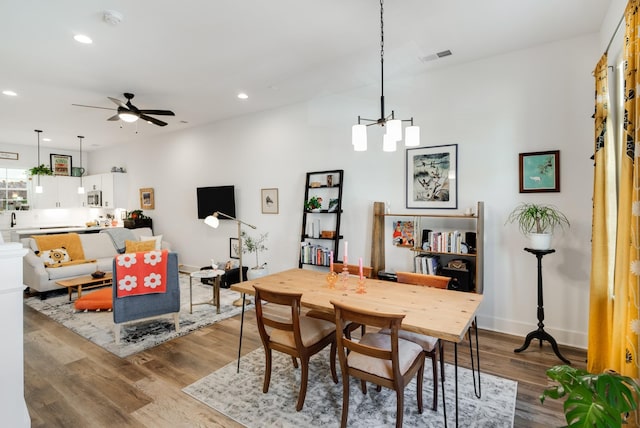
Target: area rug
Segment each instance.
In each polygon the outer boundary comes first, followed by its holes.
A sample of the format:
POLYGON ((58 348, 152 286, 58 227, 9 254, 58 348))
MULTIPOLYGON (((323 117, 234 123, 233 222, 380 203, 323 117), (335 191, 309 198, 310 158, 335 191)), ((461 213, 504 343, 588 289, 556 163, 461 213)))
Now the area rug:
MULTIPOLYGON (((121 344, 115 344, 113 314, 109 311, 77 312, 69 299, 66 291, 41 301, 39 297, 30 297, 24 300, 26 304, 96 344, 120 357, 125 357, 150 348, 177 337, 185 335, 195 330, 241 313, 242 308, 231 304, 241 296, 237 293, 228 289, 220 289, 221 313, 217 315, 215 305, 198 305, 193 307, 193 314, 189 314, 189 275, 180 274, 181 305, 180 314, 180 331, 176 333, 172 315, 124 325, 121 329, 121 344)), ((212 298, 212 287, 201 284, 199 280, 193 279, 193 302, 206 302, 212 298)), ((83 292, 83 296, 93 291, 83 292)))
MULTIPOLYGON (((337 371, 340 381, 337 385, 331 380, 328 349, 311 358, 308 388, 303 409, 299 412, 295 411, 300 381, 300 370, 293 369, 291 358, 278 352, 273 352, 273 368, 269 392, 262 393, 264 366, 264 350, 260 348, 248 354, 241 359, 240 373, 236 373, 237 360, 184 388, 184 392, 248 428, 270 427, 291 428, 297 427, 340 426, 342 402, 342 387, 339 366, 337 371)), ((475 397, 471 370, 459 368, 459 427, 513 427, 517 388, 517 382, 481 373, 482 399, 475 397)), ((362 394, 358 381, 351 379, 348 427, 358 428, 389 427, 395 426, 396 414, 396 393, 386 388, 377 393, 375 386, 368 385, 366 396, 362 394)), ((417 410, 415 378, 405 390, 404 407, 404 427, 444 427, 441 391, 440 385, 437 412, 431 411, 432 385, 430 378, 431 368, 429 360, 425 369, 425 380, 423 390, 424 413, 420 415, 417 410)), ((445 370, 448 426, 455 426, 454 366, 447 364, 445 370)))

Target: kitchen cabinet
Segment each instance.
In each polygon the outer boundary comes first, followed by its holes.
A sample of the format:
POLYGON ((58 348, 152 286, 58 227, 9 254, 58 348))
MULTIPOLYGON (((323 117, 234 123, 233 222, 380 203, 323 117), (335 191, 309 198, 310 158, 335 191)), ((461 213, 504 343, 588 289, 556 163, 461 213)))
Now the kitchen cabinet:
MULTIPOLYGON (((98 190, 102 192, 102 208, 127 208, 127 201, 128 185, 126 173, 105 173, 101 174, 90 175, 83 178, 84 184, 86 191, 98 190)), ((86 201, 83 201, 83 206, 86 206, 86 201)))
POLYGON ((35 187, 38 180, 32 180, 32 198, 34 202, 33 207, 38 209, 57 208, 72 208, 81 207, 85 195, 78 194, 77 190, 80 184, 80 177, 60 176, 40 176, 40 184, 43 188, 43 193, 35 193, 35 187))

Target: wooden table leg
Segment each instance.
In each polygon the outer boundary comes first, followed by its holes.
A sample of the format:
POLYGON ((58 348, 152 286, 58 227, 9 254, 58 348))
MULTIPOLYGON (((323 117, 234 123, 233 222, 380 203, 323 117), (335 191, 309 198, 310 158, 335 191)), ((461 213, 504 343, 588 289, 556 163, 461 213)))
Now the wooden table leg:
POLYGON ((77 290, 77 294, 78 294, 77 298, 79 299, 81 297, 82 293, 82 285, 78 285, 77 290))

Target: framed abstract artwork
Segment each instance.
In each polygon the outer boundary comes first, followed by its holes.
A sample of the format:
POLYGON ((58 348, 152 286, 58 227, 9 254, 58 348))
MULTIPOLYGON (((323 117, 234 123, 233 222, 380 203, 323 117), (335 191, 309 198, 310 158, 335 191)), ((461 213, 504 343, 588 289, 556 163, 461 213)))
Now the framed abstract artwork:
POLYGON ((406 208, 457 209, 457 144, 407 149, 406 154, 406 208))
POLYGON ((519 154, 519 189, 520 193, 560 192, 560 150, 549 151, 522 153, 519 154))

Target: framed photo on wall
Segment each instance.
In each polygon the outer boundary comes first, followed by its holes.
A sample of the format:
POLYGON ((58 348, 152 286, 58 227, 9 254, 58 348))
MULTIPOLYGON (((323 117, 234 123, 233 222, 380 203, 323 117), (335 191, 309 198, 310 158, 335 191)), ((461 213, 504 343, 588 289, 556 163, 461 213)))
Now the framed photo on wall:
POLYGON ((406 208, 457 209, 457 144, 407 149, 406 154, 406 208))
POLYGON ((140 203, 141 209, 153 210, 155 208, 154 193, 154 188, 142 188, 139 190, 140 194, 140 203))
POLYGON ((520 193, 555 192, 560 192, 560 150, 549 151, 522 153, 519 154, 519 189, 520 193))
POLYGON ((278 214, 279 211, 278 190, 277 188, 266 188, 261 190, 261 198, 262 214, 278 214))
POLYGON ((238 238, 229 238, 229 250, 230 258, 235 259, 239 259, 239 242, 238 238))
POLYGON ((54 176, 71 176, 72 166, 72 156, 68 155, 54 154, 50 154, 50 166, 54 176))

